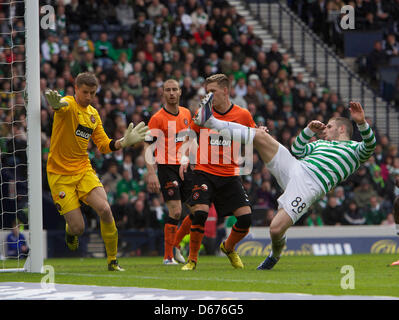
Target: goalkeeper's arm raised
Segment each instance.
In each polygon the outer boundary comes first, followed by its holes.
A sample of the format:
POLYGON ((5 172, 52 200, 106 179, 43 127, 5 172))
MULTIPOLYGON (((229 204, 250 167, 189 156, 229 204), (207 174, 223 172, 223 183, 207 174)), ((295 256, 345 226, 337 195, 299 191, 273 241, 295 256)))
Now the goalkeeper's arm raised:
POLYGON ((47 90, 45 93, 46 98, 49 104, 55 111, 59 110, 64 107, 68 106, 68 102, 64 101, 62 101, 62 96, 55 90, 47 90))

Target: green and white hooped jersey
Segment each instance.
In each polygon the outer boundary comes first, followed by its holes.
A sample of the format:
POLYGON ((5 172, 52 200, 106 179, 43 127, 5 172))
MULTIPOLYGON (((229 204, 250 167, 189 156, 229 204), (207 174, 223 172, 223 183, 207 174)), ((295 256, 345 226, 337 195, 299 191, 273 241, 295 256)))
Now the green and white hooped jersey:
POLYGON ((361 164, 367 161, 373 153, 376 146, 376 140, 373 132, 367 123, 358 126, 363 141, 359 142, 353 141, 333 141, 319 140, 309 143, 310 139, 316 134, 313 131, 306 127, 296 138, 291 147, 292 152, 310 171, 317 182, 323 189, 327 193, 338 184, 345 180, 358 169, 361 164))

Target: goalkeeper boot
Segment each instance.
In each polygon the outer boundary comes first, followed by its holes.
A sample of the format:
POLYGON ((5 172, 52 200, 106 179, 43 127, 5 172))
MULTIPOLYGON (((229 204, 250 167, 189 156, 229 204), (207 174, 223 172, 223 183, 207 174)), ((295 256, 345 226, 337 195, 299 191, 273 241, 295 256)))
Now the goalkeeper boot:
POLYGON ((179 247, 174 247, 174 258, 178 263, 185 264, 185 259, 179 247))
POLYGON ((181 270, 185 271, 189 271, 197 269, 196 268, 196 262, 193 260, 189 260, 187 264, 184 265, 181 269, 181 270))
POLYGON ((72 251, 76 251, 78 249, 79 245, 79 241, 78 236, 70 235, 67 232, 65 235, 65 239, 67 247, 72 251))
POLYGON ((268 256, 257 268, 257 270, 269 270, 273 268, 275 264, 279 261, 279 258, 276 258, 272 256, 268 256))
POLYGON ((199 125, 200 126, 205 126, 205 122, 213 115, 212 109, 213 93, 209 93, 204 97, 199 105, 199 109, 197 113, 194 117, 193 119, 195 124, 199 125))
POLYGON ((117 260, 112 260, 108 265, 108 271, 125 271, 125 269, 124 269, 119 265, 117 260))
POLYGON ((232 266, 237 269, 243 269, 244 267, 244 266, 239 256, 235 250, 228 252, 226 248, 225 247, 225 242, 222 242, 220 246, 221 251, 228 257, 232 266))

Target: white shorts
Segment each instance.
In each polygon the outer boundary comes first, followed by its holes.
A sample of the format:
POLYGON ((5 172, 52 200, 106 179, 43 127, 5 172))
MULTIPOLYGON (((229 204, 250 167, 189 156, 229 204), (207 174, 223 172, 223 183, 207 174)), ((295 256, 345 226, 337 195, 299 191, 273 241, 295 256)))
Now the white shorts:
POLYGON ((276 179, 281 188, 285 191, 283 193, 278 199, 279 209, 283 208, 291 218, 294 224, 306 213, 310 206, 324 194, 323 190, 309 173, 307 168, 289 152, 287 148, 280 144, 278 151, 272 160, 266 164, 267 168, 276 179))

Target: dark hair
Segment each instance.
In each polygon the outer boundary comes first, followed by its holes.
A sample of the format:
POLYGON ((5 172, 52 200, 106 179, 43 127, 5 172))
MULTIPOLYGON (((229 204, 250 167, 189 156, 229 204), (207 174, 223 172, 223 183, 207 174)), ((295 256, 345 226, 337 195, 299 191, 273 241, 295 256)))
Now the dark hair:
POLYGON ((92 73, 88 72, 79 73, 75 80, 75 83, 77 87, 82 87, 80 86, 84 85, 91 87, 95 87, 94 86, 98 87, 99 84, 98 83, 97 77, 92 73))

